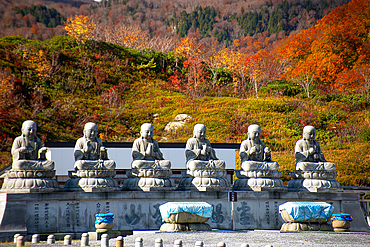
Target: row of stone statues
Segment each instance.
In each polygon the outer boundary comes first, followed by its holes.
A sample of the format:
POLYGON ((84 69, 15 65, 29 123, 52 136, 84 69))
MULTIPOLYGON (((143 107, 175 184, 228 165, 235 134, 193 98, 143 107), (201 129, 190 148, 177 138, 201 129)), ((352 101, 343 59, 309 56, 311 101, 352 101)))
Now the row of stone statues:
MULTIPOLYGON (((126 171, 128 177, 121 187, 114 178, 116 163, 108 158, 107 150, 97 135, 97 124, 89 122, 84 126, 84 136, 77 140, 74 151, 75 162, 73 171, 68 172, 70 179, 66 181, 65 190, 99 191, 134 190, 152 191, 159 190, 189 190, 208 191, 251 190, 257 191, 268 190, 283 191, 287 189, 280 178, 279 164, 271 159, 271 151, 261 139, 261 128, 257 125, 253 124, 248 127, 248 138, 241 143, 240 150, 241 170, 235 172, 238 178, 232 188, 226 177, 225 162, 217 158, 216 153, 206 136, 206 128, 202 123, 194 126, 193 137, 187 141, 185 150, 187 174, 179 182, 177 189, 171 175, 171 161, 165 160, 159 148, 158 142, 153 138, 153 126, 147 122, 141 126, 141 137, 133 142, 131 170, 126 171)), ((54 162, 46 159, 47 148, 42 146, 41 140, 36 136, 37 126, 34 121, 29 120, 22 123, 22 135, 15 139, 12 148, 13 162, 11 171, 7 171, 1 191, 10 192, 41 192, 54 191, 59 188, 58 183, 55 179, 54 162)), ((293 180, 289 181, 288 189, 299 191, 328 191, 339 188, 339 184, 336 180, 335 164, 326 161, 318 143, 315 139, 316 131, 313 126, 305 126, 303 130, 303 139, 297 141, 295 149, 296 170, 290 174, 293 180)))

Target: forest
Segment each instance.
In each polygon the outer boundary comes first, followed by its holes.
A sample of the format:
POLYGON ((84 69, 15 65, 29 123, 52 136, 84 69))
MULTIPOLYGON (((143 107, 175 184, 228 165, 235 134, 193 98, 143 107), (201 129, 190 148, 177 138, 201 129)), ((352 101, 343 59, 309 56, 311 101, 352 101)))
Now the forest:
MULTIPOLYGON (((367 0, 353 0, 328 12, 310 28, 294 31, 272 42, 273 37, 262 33, 230 39, 230 44, 212 43, 203 42, 205 33, 212 34, 212 30, 202 25, 214 15, 214 26, 223 13, 216 8, 196 6, 190 11, 175 13, 198 27, 194 34, 189 33, 175 37, 148 34, 139 26, 122 24, 103 28, 93 15, 77 13, 83 5, 75 7, 77 14, 63 19, 63 25, 58 25, 65 35, 56 35, 48 39, 4 35, 0 40, 0 148, 3 167, 11 162, 10 149, 14 138, 19 135, 22 122, 27 119, 32 119, 38 123, 38 136, 44 141, 74 141, 81 136, 84 123, 89 121, 96 122, 99 127, 99 137, 105 142, 130 142, 139 136, 140 125, 147 121, 154 125, 154 137, 160 142, 184 142, 191 136, 194 123, 205 123, 207 127, 207 138, 212 142, 239 143, 246 138, 247 127, 251 124, 259 124, 262 128, 262 140, 273 150, 272 159, 279 162, 285 183, 290 179, 289 172, 294 170, 294 143, 302 137, 302 128, 309 124, 316 127, 318 140, 327 159, 336 164, 339 182, 343 185, 369 186, 370 146, 370 19, 369 15, 370 5, 367 0), (189 114, 194 118, 181 128, 165 132, 165 126, 181 113, 189 114)), ((231 19, 235 23, 244 18, 249 18, 245 10, 231 19)), ((288 9, 296 5, 282 1, 276 4, 288 9)), ((140 9, 139 5, 125 10, 128 14, 140 9)), ((23 13, 40 13, 30 6, 23 13)), ((49 17, 56 19, 56 12, 48 11, 49 17)), ((110 5, 123 3, 123 1, 111 1, 110 5)))

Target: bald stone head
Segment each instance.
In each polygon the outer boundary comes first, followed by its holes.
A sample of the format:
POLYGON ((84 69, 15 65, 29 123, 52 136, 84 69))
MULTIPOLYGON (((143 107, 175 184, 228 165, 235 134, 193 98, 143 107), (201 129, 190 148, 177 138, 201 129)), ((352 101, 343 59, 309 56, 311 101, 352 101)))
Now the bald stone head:
POLYGON ((259 125, 255 124, 253 124, 248 127, 248 138, 251 140, 256 140, 254 141, 260 140, 261 133, 261 129, 259 125))
POLYGON ((23 122, 21 131, 23 136, 28 138, 32 138, 36 136, 37 128, 37 126, 35 122, 31 120, 27 120, 23 122))
POLYGON ((316 132, 316 130, 313 126, 309 125, 308 125, 303 128, 303 139, 306 140, 311 141, 315 140, 316 132))
POLYGON ((140 133, 142 138, 145 139, 151 139, 153 138, 153 134, 154 128, 152 124, 148 123, 145 123, 141 125, 141 129, 140 133))
POLYGON ((196 124, 194 127, 193 133, 193 137, 198 139, 203 140, 206 136, 206 126, 202 124, 196 124))
POLYGON ((92 140, 96 139, 97 135, 97 130, 98 128, 96 124, 92 122, 89 122, 85 124, 84 129, 84 134, 85 138, 90 139, 88 140, 92 140))

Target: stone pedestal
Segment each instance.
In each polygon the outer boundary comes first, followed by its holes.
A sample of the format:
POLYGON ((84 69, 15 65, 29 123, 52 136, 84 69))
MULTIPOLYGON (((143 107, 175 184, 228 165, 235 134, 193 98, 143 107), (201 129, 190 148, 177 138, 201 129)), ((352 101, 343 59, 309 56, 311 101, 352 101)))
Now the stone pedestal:
POLYGON ((55 170, 19 170, 11 169, 10 171, 6 171, 3 186, 2 184, 1 192, 12 193, 21 193, 44 192, 53 192, 59 190, 59 185, 56 179, 54 179, 55 175, 55 170))
POLYGON ((140 169, 133 169, 126 172, 126 173, 129 178, 124 181, 123 188, 125 190, 135 190, 150 191, 175 190, 175 184, 174 180, 170 176, 172 175, 172 171, 169 169, 142 168, 140 169))
POLYGON ((334 171, 328 171, 319 170, 315 171, 294 171, 289 174, 294 179, 289 181, 288 186, 288 191, 299 191, 320 192, 333 192, 337 191, 340 187, 339 182, 335 180, 337 173, 334 171))
POLYGON ((236 170, 235 172, 238 179, 234 183, 233 190, 242 190, 265 191, 282 191, 287 189, 284 186, 283 181, 280 179, 281 175, 281 171, 271 170, 258 170, 250 171, 236 170))
POLYGON ((77 191, 82 190, 86 192, 103 191, 115 191, 120 189, 118 182, 113 178, 116 174, 115 170, 106 170, 100 169, 102 170, 85 170, 69 171, 68 174, 70 179, 66 181, 65 188, 67 190, 73 191, 77 191))
POLYGON ((230 190, 230 184, 226 177, 226 169, 205 169, 201 170, 201 169, 192 170, 188 169, 186 176, 179 181, 178 190, 187 190, 210 191, 226 191, 230 190))

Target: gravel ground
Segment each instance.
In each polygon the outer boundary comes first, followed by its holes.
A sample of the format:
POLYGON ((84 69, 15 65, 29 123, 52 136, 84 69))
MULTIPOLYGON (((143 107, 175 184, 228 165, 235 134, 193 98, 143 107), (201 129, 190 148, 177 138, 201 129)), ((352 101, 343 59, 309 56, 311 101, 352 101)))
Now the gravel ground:
MULTIPOLYGON (((280 246, 292 247, 299 246, 370 246, 370 233, 354 232, 309 232, 283 233, 273 230, 230 231, 216 230, 209 232, 193 232, 167 233, 156 231, 134 231, 134 234, 124 238, 124 247, 135 247, 135 238, 143 238, 143 247, 155 247, 155 239, 163 239, 163 247, 173 247, 174 240, 181 239, 184 247, 195 246, 195 241, 203 241, 205 247, 211 246, 216 247, 219 242, 224 242, 227 247, 240 247, 243 243, 247 244, 251 247, 280 246)), ((32 244, 26 241, 26 246, 48 246, 44 241, 37 244, 32 244)), ((90 246, 101 246, 100 241, 89 241, 90 246)), ((110 246, 116 246, 116 238, 110 239, 110 246)), ((51 246, 63 246, 63 241, 58 241, 51 246)), ((73 246, 80 246, 80 241, 74 240, 72 243, 73 246)), ((15 244, 3 244, 0 246, 15 246, 15 244)))

